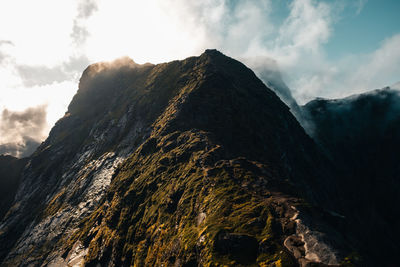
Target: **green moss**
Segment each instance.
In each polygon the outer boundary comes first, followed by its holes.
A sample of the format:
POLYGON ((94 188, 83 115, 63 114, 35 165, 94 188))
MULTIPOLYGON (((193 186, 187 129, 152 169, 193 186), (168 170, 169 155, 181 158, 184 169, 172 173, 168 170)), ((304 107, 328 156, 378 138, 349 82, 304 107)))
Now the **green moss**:
MULTIPOLYGON (((180 134, 178 138, 185 140, 166 153, 157 148, 153 154, 140 154, 141 148, 126 161, 111 186, 110 192, 114 192, 110 202, 106 202, 84 222, 82 227, 68 242, 72 245, 76 240, 89 241, 89 252, 85 259, 87 263, 97 261, 105 247, 111 247, 119 242, 124 245, 118 256, 124 261, 130 261, 135 265, 145 264, 156 265, 163 263, 169 264, 174 259, 188 260, 200 254, 206 266, 210 264, 217 266, 231 265, 236 262, 228 255, 217 255, 214 250, 215 235, 221 230, 253 236, 259 241, 267 239, 279 244, 279 236, 274 236, 273 225, 273 217, 267 199, 252 193, 242 187, 241 181, 254 174, 244 170, 239 166, 234 166, 236 172, 232 174, 232 167, 228 161, 207 171, 197 163, 206 156, 202 149, 207 141, 206 133, 186 132, 180 134), (179 161, 179 155, 190 150, 190 157, 185 161, 179 161), (202 211, 206 217, 200 223, 197 218, 202 211), (160 165, 166 167, 158 172, 160 165)), ((275 249, 269 254, 261 254, 253 264, 269 261, 283 261, 282 257, 276 254, 280 246, 275 244, 275 249)), ((169 142, 157 142, 157 146, 169 142)))
MULTIPOLYGON (((257 148, 263 139, 273 139, 280 134, 274 131, 285 127, 263 127, 260 133, 250 130, 261 125, 259 121, 251 121, 239 114, 250 114, 249 107, 263 106, 262 101, 279 101, 274 94, 267 93, 262 83, 244 76, 252 74, 246 69, 238 87, 241 64, 232 63, 227 66, 234 74, 231 78, 236 81, 226 88, 225 68, 220 74, 208 65, 214 60, 205 55, 193 66, 194 59, 155 66, 147 70, 146 78, 133 83, 128 76, 118 84, 124 92, 123 97, 134 102, 132 113, 141 118, 140 122, 152 128, 151 134, 141 145, 139 141, 132 145, 136 150, 120 167, 108 190, 108 194, 95 212, 83 220, 79 230, 66 241, 66 250, 79 240, 89 247, 89 252, 85 260, 87 264, 95 264, 109 259, 110 255, 103 252, 111 250, 117 265, 156 266, 163 265, 170 266, 179 261, 181 265, 199 258, 203 266, 226 266, 239 264, 233 255, 215 251, 215 240, 220 231, 251 237, 260 244, 268 244, 268 249, 264 249, 249 265, 275 264, 284 266, 288 261, 282 248, 283 238, 280 227, 279 214, 273 211, 272 190, 281 187, 290 188, 276 173, 283 173, 280 169, 261 164, 274 155, 257 148), (254 95, 254 106, 248 98, 250 89, 254 95), (220 101, 230 101, 225 108, 220 101), (135 88, 123 87, 128 84, 134 84, 135 88), (197 111, 201 108, 203 112, 197 115, 197 111), (185 68, 190 68, 190 72, 184 72, 185 68)), ((104 117, 104 122, 119 118, 131 105, 124 101, 121 107, 116 100, 113 112, 104 114, 101 110, 92 116, 104 117)), ((268 112, 266 108, 259 112, 274 125, 277 119, 268 112)), ((286 116, 292 116, 283 108, 270 107, 274 111, 285 112, 286 116)), ((108 85, 99 83, 108 94, 112 94, 108 85)), ((271 152, 278 148, 270 147, 271 152)))

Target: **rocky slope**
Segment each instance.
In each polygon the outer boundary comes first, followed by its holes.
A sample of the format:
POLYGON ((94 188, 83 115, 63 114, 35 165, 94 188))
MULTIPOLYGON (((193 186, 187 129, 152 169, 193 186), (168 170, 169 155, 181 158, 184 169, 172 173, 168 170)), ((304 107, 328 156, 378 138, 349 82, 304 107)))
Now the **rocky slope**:
POLYGON ((57 122, 47 139, 30 158, 20 178, 20 183, 11 207, 0 223, 0 260, 3 266, 219 266, 227 265, 274 266, 320 266, 345 264, 358 259, 353 252, 357 249, 342 230, 344 218, 336 212, 340 208, 333 166, 305 132, 290 112, 287 106, 244 65, 214 50, 208 50, 200 56, 158 65, 139 65, 128 59, 123 59, 110 63, 100 63, 89 66, 82 75, 78 92, 71 103, 65 116, 57 122))
POLYGON ((314 122, 312 135, 334 162, 340 173, 336 178, 340 192, 340 201, 343 205, 341 212, 347 216, 347 231, 353 234, 361 253, 368 256, 369 261, 378 261, 374 265, 389 266, 394 266, 398 264, 398 257, 400 233, 398 225, 400 209, 396 203, 400 203, 400 166, 398 162, 398 152, 400 148, 400 91, 387 88, 342 99, 331 100, 319 99, 312 101, 303 107, 310 120, 314 122))

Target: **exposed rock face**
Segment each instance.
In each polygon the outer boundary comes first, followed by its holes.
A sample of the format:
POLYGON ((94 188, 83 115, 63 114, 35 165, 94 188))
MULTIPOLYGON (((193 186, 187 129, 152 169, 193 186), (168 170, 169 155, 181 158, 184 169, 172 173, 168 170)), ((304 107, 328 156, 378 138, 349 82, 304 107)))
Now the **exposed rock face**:
MULTIPOLYGON (((73 100, 66 115, 53 128, 48 138, 32 156, 20 180, 20 185, 13 206, 1 223, 0 246, 0 256, 6 265, 35 265, 46 264, 52 256, 51 252, 60 253, 53 250, 63 235, 67 235, 77 227, 82 218, 94 211, 110 183, 112 175, 117 167, 146 137, 150 131, 150 122, 144 117, 149 115, 129 100, 129 94, 124 92, 128 87, 134 85, 138 76, 149 71, 150 66, 139 66, 130 61, 125 60, 109 64, 96 64, 88 68, 82 76, 79 91, 73 100), (118 97, 124 98, 125 102, 118 102, 118 97)), ((131 90, 130 93, 135 94, 136 90, 131 90)))
POLYGON ((346 217, 346 230, 353 235, 353 241, 360 247, 360 251, 373 266, 379 265, 384 266, 398 265, 398 259, 396 251, 400 251, 399 239, 400 235, 398 224, 400 217, 400 207, 396 204, 400 202, 400 169, 398 153, 400 149, 400 91, 385 88, 367 93, 342 99, 332 100, 319 99, 312 101, 303 107, 314 124, 312 135, 335 163, 340 173, 336 178, 340 192, 341 211, 346 217))
POLYGON ((355 249, 340 230, 342 218, 337 216, 337 189, 332 166, 289 111, 288 107, 244 65, 214 50, 208 50, 200 56, 158 65, 139 65, 128 59, 89 66, 82 75, 78 92, 71 103, 67 113, 53 128, 48 138, 31 157, 20 179, 20 184, 11 208, 0 224, 0 259, 5 266, 62 266, 75 265, 98 266, 170 266, 249 265, 276 266, 339 265, 355 249))

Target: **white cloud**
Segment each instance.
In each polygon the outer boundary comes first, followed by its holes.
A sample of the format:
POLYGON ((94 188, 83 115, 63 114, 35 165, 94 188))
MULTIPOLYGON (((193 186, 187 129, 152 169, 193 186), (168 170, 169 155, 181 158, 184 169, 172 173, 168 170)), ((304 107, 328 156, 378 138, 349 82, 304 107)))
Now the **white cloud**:
POLYGON ((397 34, 383 41, 380 47, 372 53, 366 56, 366 64, 363 64, 355 71, 350 80, 356 89, 360 90, 384 85, 384 84, 388 85, 393 82, 396 82, 400 78, 400 74, 399 70, 400 66, 400 34, 397 34))
MULTIPOLYGON (((290 14, 280 29, 279 34, 274 49, 280 52, 293 53, 301 53, 320 54, 321 45, 326 42, 330 36, 331 32, 332 23, 330 6, 326 3, 309 0, 296 0, 291 3, 290 7, 291 9, 290 14), (279 51, 281 49, 284 51, 279 51)), ((288 64, 294 64, 298 62, 295 60, 288 64)), ((296 54, 295 59, 300 56, 296 54)))
MULTIPOLYGON (((284 78, 289 86, 293 91, 293 95, 301 102, 311 95, 315 97, 318 93, 319 86, 323 83, 318 75, 315 77, 309 77, 317 73, 326 72, 330 73, 335 72, 334 68, 327 66, 323 46, 329 39, 333 30, 334 22, 334 16, 336 12, 336 5, 312 0, 295 0, 289 5, 290 11, 289 15, 279 28, 277 37, 270 43, 264 44, 265 55, 274 59, 277 61, 283 73, 284 78)), ((324 77, 325 81, 328 78, 324 77)))
POLYGON ((296 80, 292 81, 292 88, 297 88, 294 91, 296 99, 303 103, 317 96, 332 98, 344 97, 356 93, 360 93, 369 90, 381 88, 389 85, 399 80, 400 54, 400 33, 383 41, 378 49, 368 54, 360 54, 350 55, 335 62, 323 61, 319 66, 319 70, 315 69, 313 72, 304 73, 302 77, 296 80))
POLYGON ((9 40, 13 42, 15 47, 12 54, 18 63, 29 64, 44 64, 50 67, 63 61, 70 51, 70 39, 69 37, 72 26, 72 21, 71 19, 76 11, 76 6, 68 1, 63 1, 41 0, 36 1, 22 0, 0 1, 0 40, 9 40))
POLYGON ((87 0, 83 1, 79 1, 77 9, 77 13, 76 16, 73 21, 73 25, 72 30, 71 37, 73 41, 74 45, 75 45, 79 48, 80 46, 85 44, 86 40, 89 36, 90 34, 88 30, 86 28, 86 23, 87 19, 91 17, 98 9, 97 3, 93 0, 87 0))

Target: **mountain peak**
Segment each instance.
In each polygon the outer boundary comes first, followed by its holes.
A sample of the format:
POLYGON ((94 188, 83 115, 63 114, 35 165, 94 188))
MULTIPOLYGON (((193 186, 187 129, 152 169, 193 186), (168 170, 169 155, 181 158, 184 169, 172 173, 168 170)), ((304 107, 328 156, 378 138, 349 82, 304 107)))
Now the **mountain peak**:
POLYGON ((140 65, 127 58, 108 63, 99 63, 89 66, 82 75, 78 91, 68 109, 68 115, 59 120, 46 140, 32 156, 21 175, 22 183, 11 197, 14 201, 0 224, 0 259, 4 265, 68 266, 76 264, 90 266, 124 266, 277 265, 294 266, 301 263, 339 264, 352 249, 336 226, 344 224, 342 216, 336 216, 335 203, 338 197, 333 177, 334 172, 329 161, 305 132, 283 102, 244 64, 215 50, 206 50, 201 56, 154 65, 150 64, 140 65))
POLYGON ((223 55, 221 52, 216 49, 206 49, 203 54, 212 55, 223 55))
POLYGON ((216 49, 206 49, 203 53, 202 55, 215 56, 221 56, 221 55, 225 56, 225 55, 216 49))

